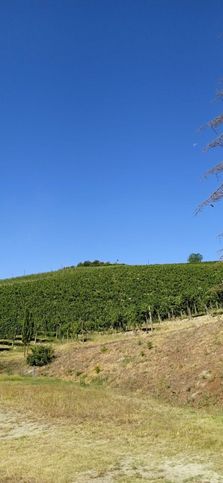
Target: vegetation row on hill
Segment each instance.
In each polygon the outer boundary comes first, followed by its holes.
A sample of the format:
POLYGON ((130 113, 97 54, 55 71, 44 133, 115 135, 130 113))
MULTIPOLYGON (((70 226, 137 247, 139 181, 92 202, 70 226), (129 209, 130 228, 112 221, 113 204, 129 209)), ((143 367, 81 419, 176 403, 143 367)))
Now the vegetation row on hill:
POLYGON ((27 309, 31 312, 35 327, 36 333, 76 336, 80 331, 103 330, 110 328, 124 328, 145 323, 149 317, 158 320, 186 314, 201 312, 213 305, 221 305, 223 301, 223 292, 221 284, 223 279, 223 263, 219 262, 198 264, 184 264, 144 266, 122 266, 74 268, 39 275, 8 280, 0 282, 0 337, 14 337, 21 332, 25 313, 27 309))

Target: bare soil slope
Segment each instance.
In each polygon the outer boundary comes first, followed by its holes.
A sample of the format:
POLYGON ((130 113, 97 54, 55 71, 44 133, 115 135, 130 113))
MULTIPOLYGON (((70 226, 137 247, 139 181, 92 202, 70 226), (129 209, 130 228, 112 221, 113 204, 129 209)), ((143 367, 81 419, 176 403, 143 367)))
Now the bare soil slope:
POLYGON ((223 319, 219 317, 201 317, 190 321, 178 321, 164 324, 152 333, 121 334, 108 337, 104 335, 98 336, 96 340, 83 343, 68 343, 57 348, 55 361, 51 365, 40 370, 40 373, 69 380, 79 380, 83 384, 91 382, 99 384, 105 381, 111 386, 147 393, 157 397, 182 404, 190 404, 198 406, 203 406, 215 404, 223 405, 223 319))

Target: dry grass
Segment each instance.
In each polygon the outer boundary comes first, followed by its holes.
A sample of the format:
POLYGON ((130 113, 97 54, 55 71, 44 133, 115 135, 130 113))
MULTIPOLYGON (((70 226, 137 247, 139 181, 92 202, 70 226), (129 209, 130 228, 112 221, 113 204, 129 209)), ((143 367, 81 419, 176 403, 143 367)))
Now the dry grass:
POLYGON ((140 332, 134 333, 92 336, 92 340, 85 343, 69 343, 56 347, 57 357, 52 364, 38 373, 73 381, 83 381, 87 383, 104 381, 111 387, 147 393, 175 404, 183 404, 196 406, 223 405, 223 373, 222 369, 223 355, 223 324, 221 318, 199 317, 192 320, 177 321, 162 324, 157 331, 148 334, 140 332))
POLYGON ((58 357, 49 367, 41 370, 42 374, 34 377, 21 375, 27 370, 20 350, 0 355, 0 468, 0 482, 68 483, 73 482, 135 482, 139 481, 166 482, 223 482, 223 418, 221 409, 217 409, 216 402, 221 403, 222 390, 221 379, 223 331, 221 320, 204 318, 196 320, 165 324, 155 334, 118 334, 93 336, 87 343, 72 343, 55 346, 58 357), (208 407, 199 410, 192 407, 180 407, 179 403, 194 402, 190 399, 195 387, 198 392, 197 401, 208 407), (160 397, 154 400, 153 395, 160 397))
POLYGON ((201 412, 171 407, 144 396, 139 397, 130 393, 122 394, 104 387, 82 387, 74 383, 69 383, 41 378, 13 378, 9 376, 1 379, 1 390, 0 405, 1 411, 9 411, 17 415, 18 421, 27 421, 43 428, 40 433, 7 440, 0 440, 0 481, 7 481, 52 482, 91 481, 96 481, 136 481, 143 481, 143 473, 146 481, 150 472, 155 475, 153 481, 157 481, 155 467, 164 475, 160 481, 165 481, 165 465, 167 461, 185 458, 189 461, 204 461, 207 456, 212 466, 212 471, 223 472, 221 456, 223 445, 223 421, 221 415, 212 415, 201 412))

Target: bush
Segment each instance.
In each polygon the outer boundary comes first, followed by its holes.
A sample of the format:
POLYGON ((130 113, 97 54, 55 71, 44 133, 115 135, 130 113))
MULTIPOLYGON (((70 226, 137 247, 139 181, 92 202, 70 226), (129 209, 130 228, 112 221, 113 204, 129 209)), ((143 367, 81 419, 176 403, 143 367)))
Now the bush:
POLYGON ((188 262, 191 263, 198 263, 202 262, 203 256, 199 253, 191 253, 188 258, 188 262))
POLYGON ((102 346, 101 349, 101 353, 104 353, 108 351, 108 348, 106 346, 102 346))
POLYGON ((153 348, 153 344, 152 341, 148 341, 147 344, 148 349, 151 350, 153 348))
POLYGON ((27 363, 32 366, 41 366, 45 365, 49 363, 53 360, 54 356, 54 352, 51 346, 48 346, 38 345, 31 348, 31 352, 27 357, 27 363))

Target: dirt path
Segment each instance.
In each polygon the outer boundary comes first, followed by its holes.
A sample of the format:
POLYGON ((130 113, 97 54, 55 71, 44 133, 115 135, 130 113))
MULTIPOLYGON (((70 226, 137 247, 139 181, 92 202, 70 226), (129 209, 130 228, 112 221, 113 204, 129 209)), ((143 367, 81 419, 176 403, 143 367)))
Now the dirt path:
POLYGON ((201 483, 223 483, 223 477, 212 469, 211 464, 204 461, 200 461, 198 458, 181 455, 177 456, 174 458, 163 458, 162 461, 155 462, 152 455, 143 455, 148 459, 148 464, 143 464, 132 457, 127 457, 120 462, 119 468, 114 468, 101 476, 97 476, 96 472, 87 472, 79 476, 75 481, 75 483, 111 483, 129 481, 149 481, 152 483, 164 482, 173 483, 184 483, 188 482, 201 483))
POLYGON ((15 439, 26 436, 33 436, 42 432, 46 430, 46 426, 36 422, 28 421, 24 421, 21 416, 11 411, 5 410, 0 410, 0 440, 6 440, 15 439))

